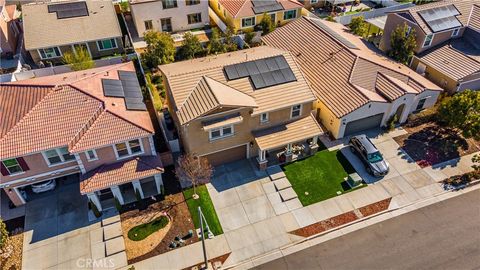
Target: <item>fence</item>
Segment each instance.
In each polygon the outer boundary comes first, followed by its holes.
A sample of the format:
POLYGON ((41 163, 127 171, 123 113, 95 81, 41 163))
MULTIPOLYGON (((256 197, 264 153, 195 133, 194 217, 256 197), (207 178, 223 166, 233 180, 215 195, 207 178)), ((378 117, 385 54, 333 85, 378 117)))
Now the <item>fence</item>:
MULTIPOLYGON (((409 8, 415 5, 411 3, 400 4, 396 3, 398 4, 387 7, 372 10, 368 11, 360 12, 353 14, 335 17, 335 21, 343 25, 346 25, 350 23, 352 19, 356 17, 363 16, 365 20, 369 19, 386 15, 388 11, 389 12, 409 8)), ((390 1, 383 1, 386 3, 390 3, 390 1)))
POLYGON ((221 19, 214 11, 214 10, 209 7, 209 16, 221 30, 225 33, 227 29, 227 26, 221 19))

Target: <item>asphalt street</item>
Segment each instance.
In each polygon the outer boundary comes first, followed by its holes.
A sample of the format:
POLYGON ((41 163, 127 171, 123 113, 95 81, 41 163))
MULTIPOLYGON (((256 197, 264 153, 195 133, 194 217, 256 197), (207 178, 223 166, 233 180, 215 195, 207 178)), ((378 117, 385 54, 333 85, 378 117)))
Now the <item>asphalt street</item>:
POLYGON ((273 269, 277 270, 288 269, 333 269, 337 270, 350 269, 360 270, 391 269, 433 269, 437 270, 442 269, 462 270, 467 269, 480 269, 480 189, 416 210, 328 241, 257 267, 256 269, 273 269))

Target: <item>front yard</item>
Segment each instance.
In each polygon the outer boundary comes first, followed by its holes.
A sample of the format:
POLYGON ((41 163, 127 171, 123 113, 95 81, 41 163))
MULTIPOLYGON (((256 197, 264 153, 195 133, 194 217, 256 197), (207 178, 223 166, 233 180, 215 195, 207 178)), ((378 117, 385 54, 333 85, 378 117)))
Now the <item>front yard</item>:
POLYGON ((187 189, 183 191, 184 196, 191 214, 192 218, 196 228, 200 228, 200 222, 198 214, 198 206, 200 206, 203 214, 206 220, 211 231, 214 235, 224 234, 219 220, 209 194, 206 185, 196 187, 196 191, 199 196, 199 198, 195 200, 192 198, 193 192, 193 188, 187 189))
POLYGON ((354 168, 339 150, 333 151, 329 151, 325 149, 308 158, 289 164, 283 166, 284 171, 303 206, 305 206, 337 196, 337 192, 345 193, 351 190, 344 178, 350 174, 355 172, 354 168))

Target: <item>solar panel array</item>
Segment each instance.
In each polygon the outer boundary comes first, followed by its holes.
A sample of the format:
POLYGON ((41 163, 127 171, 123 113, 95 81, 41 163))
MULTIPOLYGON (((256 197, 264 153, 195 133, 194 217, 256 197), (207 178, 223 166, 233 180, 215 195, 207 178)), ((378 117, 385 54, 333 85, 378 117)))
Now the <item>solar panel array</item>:
POLYGON ((52 4, 48 5, 48 12, 51 13, 56 12, 57 18, 59 19, 72 18, 77 17, 88 16, 89 15, 87 7, 86 2, 72 2, 68 3, 52 4))
POLYGON ((283 6, 275 0, 252 0, 253 6, 253 10, 255 14, 262 14, 266 12, 271 12, 281 10, 283 10, 283 6))
POLYGON ((223 67, 229 81, 232 80, 249 77, 255 88, 255 89, 259 89, 281 84, 289 82, 296 81, 296 78, 286 60, 283 56, 276 56, 232 65, 223 67))
POLYGON ((463 26, 458 20, 456 16, 460 14, 458 10, 452 5, 446 5, 448 6, 443 6, 417 12, 422 17, 433 32, 437 32, 455 28, 463 26))
POLYGON ((119 76, 119 80, 111 79, 102 79, 102 83, 104 95, 108 97, 124 97, 125 103, 127 110, 139 110, 146 111, 146 106, 143 101, 143 97, 139 83, 135 72, 127 71, 118 71, 119 76))
POLYGON ((343 44, 347 47, 351 49, 359 49, 355 45, 339 34, 327 26, 323 23, 322 23, 320 19, 311 19, 315 24, 334 38, 343 44))

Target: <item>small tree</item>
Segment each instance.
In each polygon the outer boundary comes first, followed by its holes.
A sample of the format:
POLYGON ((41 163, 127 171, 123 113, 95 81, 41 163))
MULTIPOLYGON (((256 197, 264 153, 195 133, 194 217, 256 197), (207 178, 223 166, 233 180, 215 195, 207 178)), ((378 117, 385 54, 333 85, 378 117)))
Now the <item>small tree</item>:
POLYGON ((6 225, 2 219, 0 217, 0 259, 4 260, 9 258, 13 252, 13 247, 9 234, 7 230, 6 225))
POLYGON ((275 22, 272 21, 271 16, 266 13, 264 13, 262 19, 260 23, 260 25, 262 29, 262 35, 265 35, 271 32, 275 29, 275 22))
POLYGON ((204 184, 209 182, 213 174, 213 168, 206 157, 197 157, 190 154, 186 154, 178 158, 178 165, 175 171, 175 173, 178 179, 183 182, 183 181, 188 182, 192 184, 194 193, 193 198, 198 199, 199 197, 196 192, 196 186, 200 184, 204 184))
POLYGON ((440 105, 438 111, 438 120, 451 127, 459 130, 466 139, 472 137, 480 141, 480 91, 466 90, 449 98, 445 98, 440 105))
POLYGON ((352 18, 352 19, 349 25, 351 32, 355 34, 355 35, 362 36, 362 37, 366 35, 368 31, 367 23, 364 21, 364 17, 363 16, 359 16, 359 17, 352 18))
POLYGON ((230 27, 229 26, 224 34, 225 44, 225 45, 228 52, 236 51, 238 48, 238 46, 234 39, 233 34, 234 33, 232 28, 230 27))
POLYGON ((245 36, 244 39, 245 43, 247 43, 249 47, 252 47, 253 41, 254 36, 255 38, 255 32, 252 31, 254 30, 245 30, 247 31, 243 31, 245 32, 245 36))
POLYGON ((213 28, 210 40, 207 46, 207 50, 209 54, 213 54, 224 53, 226 52, 226 47, 224 43, 222 42, 222 38, 219 32, 218 28, 213 28))
POLYGON ((181 53, 181 57, 185 59, 191 59, 195 58, 195 56, 202 52, 203 52, 203 48, 197 36, 194 35, 190 32, 186 32, 184 36, 184 39, 182 44, 181 53))
POLYGON ((480 155, 478 154, 477 154, 472 157, 472 161, 474 164, 473 163, 472 168, 476 171, 480 172, 480 155))
POLYGON ((87 49, 83 48, 76 48, 75 47, 74 52, 68 52, 64 53, 63 57, 63 61, 65 64, 70 66, 73 71, 77 71, 89 69, 95 67, 95 64, 90 55, 87 49))
POLYGON ((142 55, 146 65, 151 68, 157 67, 158 65, 170 63, 175 60, 175 55, 176 51, 173 40, 170 34, 162 32, 154 31, 147 31, 144 36, 144 39, 147 44, 147 47, 145 51, 142 55))
POLYGON ((413 29, 407 30, 409 29, 406 23, 402 25, 398 25, 392 33, 390 38, 391 44, 391 48, 387 54, 392 58, 399 62, 406 64, 408 63, 409 59, 413 56, 416 45, 416 39, 415 30, 413 29))

